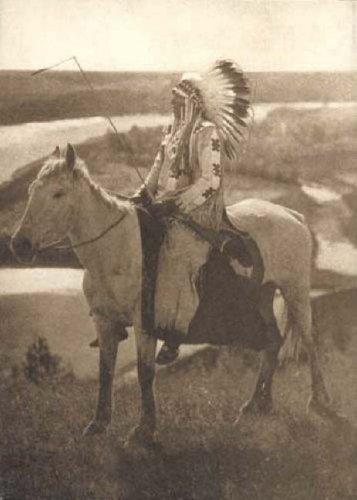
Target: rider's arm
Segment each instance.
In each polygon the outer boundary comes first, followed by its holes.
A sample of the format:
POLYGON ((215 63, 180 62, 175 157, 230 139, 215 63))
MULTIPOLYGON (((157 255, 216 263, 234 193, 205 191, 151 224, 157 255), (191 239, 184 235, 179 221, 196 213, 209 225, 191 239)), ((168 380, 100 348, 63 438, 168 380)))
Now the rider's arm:
POLYGON ((161 143, 153 164, 145 180, 145 187, 149 192, 151 194, 155 197, 157 195, 159 178, 163 162, 164 155, 163 151, 164 145, 161 143))
POLYGON ((145 179, 144 183, 138 190, 133 197, 138 197, 142 196, 145 191, 148 191, 150 196, 156 197, 158 189, 158 184, 164 158, 164 152, 167 140, 169 130, 165 129, 163 135, 162 141, 161 142, 153 164, 148 174, 145 179))
POLYGON ((177 202, 182 211, 188 213, 192 210, 201 205, 218 190, 221 184, 221 150, 220 143, 216 128, 213 125, 208 127, 204 127, 201 131, 197 132, 196 144, 199 166, 201 170, 201 177, 191 186, 178 196, 177 202))

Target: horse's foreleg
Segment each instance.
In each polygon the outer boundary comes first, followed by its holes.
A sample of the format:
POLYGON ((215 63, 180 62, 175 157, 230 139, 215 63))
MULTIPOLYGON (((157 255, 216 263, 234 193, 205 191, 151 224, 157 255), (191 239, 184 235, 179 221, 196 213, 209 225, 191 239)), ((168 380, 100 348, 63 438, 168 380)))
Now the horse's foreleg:
POLYGON ((244 404, 240 410, 240 415, 245 413, 260 414, 265 414, 271 411, 272 407, 272 384, 273 378, 278 362, 278 355, 282 342, 282 338, 279 331, 274 313, 273 306, 274 296, 276 288, 274 284, 267 284, 262 288, 259 306, 259 310, 263 317, 266 325, 266 331, 267 345, 262 354, 261 360, 260 369, 253 396, 244 404))
MULTIPOLYGON (((98 336, 100 352, 99 355, 99 391, 95 416, 85 429, 83 435, 90 435, 103 432, 109 424, 111 420, 112 402, 112 388, 118 345, 118 328, 123 329, 121 325, 101 316, 95 316, 94 320, 98 336)), ((124 337, 124 332, 120 332, 122 333, 124 337)))
POLYGON ((157 340, 153 337, 142 331, 135 329, 136 333, 137 353, 137 360, 138 376, 141 392, 141 415, 139 425, 134 428, 129 435, 126 445, 130 445, 134 442, 146 446, 153 443, 156 429, 156 416, 154 390, 153 387, 155 375, 155 357, 157 340))

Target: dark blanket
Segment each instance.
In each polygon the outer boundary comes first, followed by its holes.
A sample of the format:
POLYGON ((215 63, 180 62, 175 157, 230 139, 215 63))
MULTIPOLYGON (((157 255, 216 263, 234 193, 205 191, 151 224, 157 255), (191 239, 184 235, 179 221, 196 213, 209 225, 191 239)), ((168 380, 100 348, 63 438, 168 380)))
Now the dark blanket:
MULTIPOLYGON (((255 349, 263 349, 265 342, 265 326, 262 318, 258 310, 258 303, 260 291, 260 282, 236 274, 230 265, 228 259, 216 250, 212 250, 207 262, 200 270, 197 284, 200 300, 199 306, 190 326, 188 334, 184 339, 184 343, 195 344, 201 343, 228 344, 239 342, 248 347, 255 349)), ((155 290, 159 253, 161 245, 165 236, 165 227, 145 209, 138 206, 137 210, 140 227, 143 252, 142 324, 145 331, 154 334, 163 340, 176 333, 155 329, 155 290)), ((241 238, 242 252, 242 259, 245 263, 249 249, 246 244, 247 238, 237 234, 236 238, 241 238)))
POLYGON ((185 343, 208 343, 220 345, 238 343, 245 347, 260 350, 266 347, 265 324, 258 307, 260 296, 261 287, 256 281, 243 276, 237 275, 230 265, 227 259, 217 251, 212 251, 206 264, 201 268, 196 285, 199 293, 200 301, 196 314, 191 322, 185 343))

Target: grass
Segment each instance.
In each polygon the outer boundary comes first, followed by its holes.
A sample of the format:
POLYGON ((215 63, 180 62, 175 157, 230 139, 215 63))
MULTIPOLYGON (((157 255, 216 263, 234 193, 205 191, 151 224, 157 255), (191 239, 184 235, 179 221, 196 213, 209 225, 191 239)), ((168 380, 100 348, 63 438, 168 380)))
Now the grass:
MULTIPOLYGON (((39 499, 113 499, 130 500, 153 499, 210 499, 214 500, 257 499, 352 499, 356 493, 353 477, 356 460, 356 436, 349 427, 337 427, 305 412, 309 389, 307 370, 304 365, 292 365, 280 370, 276 377, 274 414, 263 418, 249 418, 237 426, 233 426, 239 407, 248 397, 253 387, 258 359, 252 353, 223 350, 219 356, 213 351, 202 352, 182 365, 178 365, 158 374, 156 388, 158 404, 158 424, 162 450, 140 459, 123 450, 122 444, 128 431, 138 420, 139 389, 136 385, 119 386, 115 392, 116 405, 111 428, 106 435, 83 440, 79 434, 93 413, 96 394, 95 384, 72 379, 55 383, 45 382, 37 386, 26 382, 21 377, 2 380, 0 391, 2 406, 2 447, 0 451, 0 486, 9 494, 4 498, 39 499)), ((340 385, 353 380, 346 361, 341 359, 334 367, 340 385)))

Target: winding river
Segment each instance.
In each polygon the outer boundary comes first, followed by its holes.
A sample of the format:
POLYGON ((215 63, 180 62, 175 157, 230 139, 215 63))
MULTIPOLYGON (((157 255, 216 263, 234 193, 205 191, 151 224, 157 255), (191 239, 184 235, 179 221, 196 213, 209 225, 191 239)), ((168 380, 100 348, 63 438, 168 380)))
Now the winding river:
MULTIPOLYGON (((0 183, 9 179, 15 170, 50 153, 57 144, 65 146, 68 142, 77 144, 93 137, 105 134, 108 128, 108 123, 104 117, 91 117, 56 121, 25 123, 20 125, 0 126, 0 183)), ((112 118, 119 132, 126 132, 134 125, 144 127, 168 125, 170 119, 168 115, 149 114, 145 115, 126 115, 112 118)), ((326 104, 315 102, 296 102, 294 103, 265 103, 253 105, 253 111, 254 121, 258 123, 267 117, 269 112, 280 107, 287 107, 297 109, 314 109, 326 106, 326 104)), ((331 108, 354 107, 357 103, 352 102, 332 102, 327 105, 331 108)))

